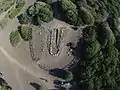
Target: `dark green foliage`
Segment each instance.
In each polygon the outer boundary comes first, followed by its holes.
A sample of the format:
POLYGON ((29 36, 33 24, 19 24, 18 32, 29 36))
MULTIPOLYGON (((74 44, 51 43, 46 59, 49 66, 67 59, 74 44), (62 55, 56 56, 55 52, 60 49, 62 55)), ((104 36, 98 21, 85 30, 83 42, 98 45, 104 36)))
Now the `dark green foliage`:
POLYGON ((71 10, 69 10, 66 12, 67 22, 70 22, 72 24, 76 24, 77 23, 77 19, 76 14, 71 10))
POLYGON ((94 22, 94 18, 92 14, 91 14, 89 10, 88 10, 83 7, 82 6, 79 10, 79 15, 83 21, 85 25, 86 24, 93 24, 94 22))
POLYGON ((28 7, 27 11, 30 16, 34 16, 36 13, 34 5, 32 5, 28 7))
POLYGON ((114 14, 110 13, 112 14, 109 14, 109 18, 108 16, 107 20, 111 29, 115 35, 116 36, 120 34, 120 31, 118 27, 119 23, 118 25, 118 20, 116 19, 114 14))
POLYGON ((104 56, 104 60, 103 58, 99 58, 97 59, 96 57, 92 59, 89 62, 87 66, 87 70, 89 71, 86 72, 87 76, 88 82, 87 82, 89 86, 88 89, 89 90, 110 90, 108 89, 113 90, 117 90, 118 86, 120 89, 119 84, 120 83, 117 83, 116 77, 117 77, 120 75, 116 73, 117 71, 118 66, 117 66, 119 61, 118 58, 118 54, 119 56, 118 50, 113 46, 109 46, 111 47, 106 48, 104 56))
POLYGON ((105 5, 107 9, 107 12, 111 12, 115 14, 116 17, 119 17, 120 15, 120 1, 118 0, 103 0, 103 2, 105 5))
POLYGON ((32 38, 32 29, 26 26, 21 26, 19 29, 20 34, 23 40, 28 41, 30 41, 32 38))
POLYGON ((101 36, 99 38, 101 39, 101 43, 103 47, 107 46, 108 45, 113 45, 115 42, 115 38, 114 34, 110 28, 108 24, 109 23, 103 22, 105 23, 102 23, 100 27, 102 28, 100 28, 101 36))
POLYGON ((36 25, 40 25, 41 23, 41 21, 46 22, 48 22, 52 20, 53 18, 53 14, 49 5, 44 3, 45 4, 43 4, 36 2, 35 1, 34 5, 29 6, 26 12, 22 14, 18 17, 20 23, 23 24, 28 24, 30 22, 36 25))
POLYGON ((22 14, 18 16, 18 21, 19 19, 20 24, 27 24, 31 22, 32 18, 32 17, 28 15, 29 14, 25 12, 25 13, 22 14))
POLYGON ((119 34, 116 38, 116 46, 120 52, 120 36, 119 34))
POLYGON ((120 35, 118 25, 118 17, 120 14, 118 10, 119 10, 117 4, 120 3, 119 0, 118 1, 108 0, 77 0, 77 4, 78 14, 79 18, 81 18, 83 22, 83 24, 95 24, 95 26, 90 26, 83 29, 83 37, 84 57, 83 59, 85 64, 82 67, 81 65, 77 66, 77 67, 76 71, 72 71, 76 74, 73 75, 76 76, 75 79, 77 83, 81 90, 120 90, 120 53, 119 55, 120 47, 120 35), (94 20, 88 18, 90 18, 89 12, 92 15, 93 19, 94 20), (79 76, 76 75, 79 71, 80 75, 78 74, 79 76), (82 16, 81 10, 84 14, 82 16), (111 6, 111 11, 110 9, 111 6), (114 5, 113 3, 114 1, 114 5))
POLYGON ((99 53, 100 49, 100 45, 98 41, 97 40, 95 41, 90 41, 84 44, 85 49, 84 47, 85 51, 85 53, 84 53, 86 58, 89 59, 95 56, 98 51, 99 53))
POLYGON ((61 8, 65 17, 65 20, 69 23, 75 25, 76 25, 77 21, 77 12, 76 5, 69 0, 61 0, 60 3, 61 8))
POLYGON ((96 30, 95 32, 96 27, 94 26, 89 26, 83 29, 83 36, 84 42, 95 41, 96 39, 96 30))
POLYGON ((96 39, 96 34, 95 30, 96 28, 94 26, 90 26, 83 29, 83 38, 84 46, 84 50, 85 54, 84 52, 86 58, 89 59, 95 56, 97 52, 98 53, 100 50, 100 45, 98 41, 96 39))
POLYGON ((53 18, 53 13, 48 9, 50 8, 45 7, 41 7, 37 15, 38 15, 41 20, 45 22, 51 21, 53 18))

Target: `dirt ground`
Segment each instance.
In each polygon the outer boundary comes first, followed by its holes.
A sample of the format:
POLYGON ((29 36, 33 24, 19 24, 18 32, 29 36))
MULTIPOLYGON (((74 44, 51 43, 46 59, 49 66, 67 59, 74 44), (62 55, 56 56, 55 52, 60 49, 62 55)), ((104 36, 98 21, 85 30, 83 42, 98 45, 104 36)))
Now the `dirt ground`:
MULTIPOLYGON (((16 30, 17 26, 19 26, 18 20, 15 18, 12 20, 10 20, 4 29, 5 30, 0 31, 0 72, 3 72, 5 80, 11 85, 14 90, 36 90, 28 84, 30 83, 28 82, 36 82, 44 86, 46 88, 43 90, 52 89, 54 88, 53 81, 56 78, 51 76, 50 77, 49 73, 38 66, 39 64, 43 67, 48 68, 46 69, 57 68, 61 68, 70 63, 74 57, 73 56, 69 54, 69 47, 66 46, 67 43, 71 42, 75 44, 78 42, 80 31, 78 31, 72 30, 68 24, 64 22, 60 21, 56 19, 44 25, 42 30, 40 27, 31 26, 34 31, 33 32, 33 38, 31 42, 26 42, 22 41, 19 46, 15 47, 12 47, 9 41, 9 35, 11 31, 16 30), (48 82, 44 82, 43 80, 39 80, 39 78, 44 78, 48 80, 48 82)), ((21 12, 23 12, 28 6, 32 4, 35 0, 26 0, 26 2, 25 6, 21 12)))

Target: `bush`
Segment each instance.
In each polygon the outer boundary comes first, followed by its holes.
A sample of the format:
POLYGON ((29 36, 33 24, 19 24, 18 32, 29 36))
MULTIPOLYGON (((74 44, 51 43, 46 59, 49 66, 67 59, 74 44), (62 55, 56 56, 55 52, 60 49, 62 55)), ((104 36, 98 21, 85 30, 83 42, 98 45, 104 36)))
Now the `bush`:
POLYGON ((76 25, 77 21, 77 12, 76 5, 69 0, 61 0, 60 3, 61 8, 63 12, 65 18, 65 22, 66 21, 70 24, 76 25), (67 21, 66 19, 67 17, 67 21))
POLYGON ((30 16, 26 13, 26 12, 18 16, 19 23, 22 24, 27 24, 31 22, 32 21, 32 17, 30 16))
POLYGON ((53 18, 53 13, 50 9, 50 8, 48 4, 42 4, 37 2, 35 3, 34 4, 34 5, 29 6, 25 13, 21 14, 18 18, 20 23, 23 24, 28 24, 30 22, 34 24, 35 25, 40 25, 41 23, 41 21, 46 22, 48 22, 52 20, 53 18))
POLYGON ((103 47, 107 45, 113 45, 114 44, 116 40, 115 41, 115 37, 113 33, 108 24, 109 23, 102 23, 101 28, 101 42, 103 47))
POLYGON ((96 40, 92 42, 91 41, 84 43, 84 47, 85 51, 84 50, 85 54, 84 52, 86 59, 90 59, 94 57, 100 50, 101 49, 100 46, 99 42, 96 40))
POLYGON ((32 38, 32 29, 26 26, 21 26, 19 31, 21 36, 24 41, 30 41, 32 38))
POLYGON ((73 11, 69 10, 66 12, 67 21, 71 24, 74 25, 77 23, 77 17, 75 13, 73 11))
POLYGON ((96 27, 94 26, 89 26, 83 29, 83 36, 84 42, 95 41, 96 39, 96 30, 95 32, 96 27))
POLYGON ((87 73, 83 75, 86 75, 86 83, 88 86, 87 85, 87 90, 101 90, 103 87, 103 90, 107 90, 105 89, 110 90, 107 88, 111 88, 111 90, 116 90, 119 86, 119 82, 116 81, 120 81, 115 78, 120 76, 119 75, 120 72, 116 70, 118 70, 119 63, 120 65, 119 61, 119 57, 118 59, 119 54, 118 50, 112 45, 110 46, 109 46, 103 50, 105 52, 103 53, 98 52, 92 59, 88 60, 87 59, 86 68, 87 68, 85 72, 87 73), (108 85, 107 86, 107 87, 104 86, 108 85))
POLYGON ((45 7, 41 7, 39 10, 39 13, 37 14, 42 21, 47 22, 51 21, 53 18, 53 14, 49 9, 45 7))
POLYGON ((115 36, 118 36, 120 33, 120 31, 118 27, 119 26, 118 21, 115 17, 115 15, 111 13, 110 15, 109 13, 109 17, 107 19, 109 25, 115 36))
POLYGON ((79 15, 80 13, 79 17, 80 16, 84 23, 85 24, 89 24, 87 25, 91 24, 89 25, 94 24, 94 20, 95 22, 93 15, 89 12, 91 11, 89 11, 83 7, 82 6, 79 10, 79 15))
POLYGON ((10 43, 13 45, 11 46, 16 46, 20 41, 21 39, 18 31, 12 31, 10 34, 9 39, 10 37, 10 43))
POLYGON ((35 16, 36 13, 39 13, 37 12, 35 12, 35 8, 34 5, 32 5, 28 7, 27 12, 30 16, 35 16))

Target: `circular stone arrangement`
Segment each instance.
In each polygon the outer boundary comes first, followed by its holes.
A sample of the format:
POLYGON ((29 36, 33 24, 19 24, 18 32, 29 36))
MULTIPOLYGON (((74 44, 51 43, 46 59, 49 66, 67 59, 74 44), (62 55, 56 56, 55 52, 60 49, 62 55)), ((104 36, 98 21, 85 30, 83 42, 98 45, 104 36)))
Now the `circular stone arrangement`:
MULTIPOLYGON (((48 70, 54 68, 62 68, 64 67, 74 59, 74 56, 70 54, 70 48, 66 46, 67 44, 68 43, 72 41, 73 43, 77 43, 78 37, 78 31, 75 31, 71 29, 68 25, 64 24, 60 25, 56 26, 58 27, 49 28, 49 26, 47 29, 47 26, 42 28, 43 27, 34 27, 35 31, 34 33, 33 31, 33 37, 31 41, 29 43, 30 55, 31 53, 32 60, 36 62, 39 67, 45 70, 48 70)), ((54 25, 53 23, 52 25, 54 25)))

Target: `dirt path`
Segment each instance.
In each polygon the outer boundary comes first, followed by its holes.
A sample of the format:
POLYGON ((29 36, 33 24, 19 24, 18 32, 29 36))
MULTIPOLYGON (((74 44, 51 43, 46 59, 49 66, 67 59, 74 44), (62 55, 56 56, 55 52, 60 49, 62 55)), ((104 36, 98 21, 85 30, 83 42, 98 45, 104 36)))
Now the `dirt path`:
POLYGON ((33 76, 37 78, 39 77, 37 76, 35 75, 37 74, 35 74, 31 71, 28 69, 26 68, 28 67, 26 67, 21 64, 7 53, 5 49, 1 46, 0 45, 0 50, 7 59, 8 60, 19 67, 25 71, 29 73, 33 76))
MULTIPOLYGON (((51 76, 46 72, 42 70, 35 66, 27 56, 27 55, 16 51, 15 48, 13 48, 10 44, 9 40, 9 36, 10 32, 16 29, 16 28, 19 24, 17 19, 15 17, 14 19, 9 21, 7 25, 0 33, 0 57, 1 55, 0 62, 0 72, 4 72, 5 80, 9 82, 8 83, 12 86, 14 90, 22 90, 20 89, 27 90, 35 90, 27 83, 24 82, 27 80, 28 80, 32 82, 32 81, 36 82, 36 81, 41 84, 46 88, 53 89, 52 80, 51 76), (48 80, 48 83, 45 82, 39 79, 40 78, 44 78, 48 80), (16 70, 16 69, 18 69, 17 73, 16 70), (19 77, 18 75, 19 72, 19 77), (22 81, 19 81, 20 80, 22 81)), ((26 8, 34 2, 36 0, 25 0, 26 2, 25 6, 23 10, 21 11, 22 13, 25 9, 26 8)), ((1 17, 2 20, 2 18, 5 14, 1 17)), ((44 89, 46 90, 48 89, 44 89)))

